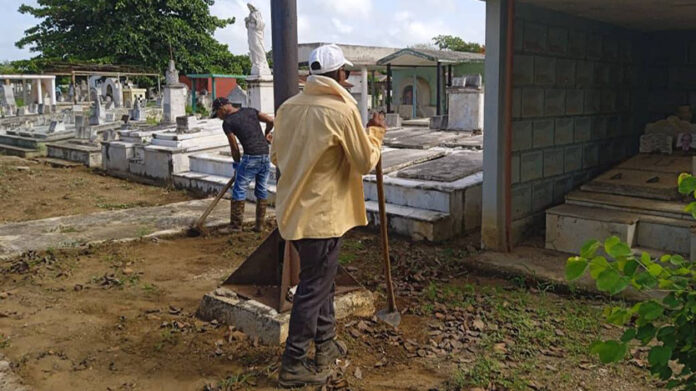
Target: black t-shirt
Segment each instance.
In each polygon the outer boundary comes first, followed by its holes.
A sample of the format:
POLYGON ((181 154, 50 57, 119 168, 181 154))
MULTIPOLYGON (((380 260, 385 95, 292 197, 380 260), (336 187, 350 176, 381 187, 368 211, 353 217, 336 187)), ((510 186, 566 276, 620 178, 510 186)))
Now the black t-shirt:
POLYGON ((269 145, 261 128, 258 116, 258 110, 251 108, 242 108, 236 112, 227 116, 223 121, 223 129, 226 134, 232 134, 236 136, 242 145, 243 153, 247 155, 269 155, 269 145))

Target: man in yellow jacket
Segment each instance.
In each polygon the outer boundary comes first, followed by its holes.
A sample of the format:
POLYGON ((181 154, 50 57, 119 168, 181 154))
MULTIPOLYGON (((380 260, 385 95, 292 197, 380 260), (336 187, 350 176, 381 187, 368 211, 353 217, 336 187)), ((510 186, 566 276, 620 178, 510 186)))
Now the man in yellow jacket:
POLYGON ((347 79, 349 73, 344 66, 352 66, 337 45, 324 45, 314 50, 309 58, 310 73, 303 92, 285 102, 277 111, 271 153, 271 159, 281 172, 276 195, 276 216, 281 236, 295 247, 300 257, 300 281, 294 297, 287 341, 278 382, 284 387, 299 387, 305 385, 325 383, 330 373, 329 365, 347 352, 345 345, 335 339, 335 322, 333 301, 341 238, 349 229, 367 224, 362 181, 362 176, 369 173, 377 164, 386 127, 383 120, 377 115, 369 123, 366 132, 355 100, 341 84, 347 79), (311 341, 315 341, 316 353, 314 363, 306 357, 311 341))

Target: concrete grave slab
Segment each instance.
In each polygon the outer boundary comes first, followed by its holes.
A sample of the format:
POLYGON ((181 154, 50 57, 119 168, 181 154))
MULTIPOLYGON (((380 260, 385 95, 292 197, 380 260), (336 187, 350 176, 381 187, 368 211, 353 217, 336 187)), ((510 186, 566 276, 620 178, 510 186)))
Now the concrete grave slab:
POLYGON ((388 174, 403 168, 442 157, 446 154, 444 151, 420 150, 416 149, 393 149, 382 152, 382 165, 384 174, 388 174))
POLYGON ((384 144, 388 145, 399 140, 399 139, 411 137, 424 134, 430 133, 429 130, 421 127, 415 128, 412 127, 408 128, 401 128, 397 130, 391 130, 386 132, 384 139, 384 144))
POLYGON ((458 137, 457 133, 446 132, 430 131, 422 134, 409 137, 399 138, 384 145, 396 148, 427 149, 435 147, 447 141, 458 137))
POLYGON ((692 156, 669 156, 654 154, 640 154, 625 161, 618 165, 617 168, 647 171, 653 171, 678 174, 686 172, 687 173, 691 172, 692 166, 692 156))
POLYGON ((450 155, 443 158, 416 165, 399 172, 398 177, 402 178, 426 180, 427 181, 452 182, 482 171, 483 167, 483 154, 478 152, 462 152, 450 155))
POLYGON ((590 182, 582 186, 582 190, 608 193, 632 196, 652 199, 669 200, 678 200, 682 198, 677 189, 678 174, 653 171, 630 170, 624 169, 612 169, 602 174, 590 182))
POLYGON ((474 149, 478 150, 483 148, 483 135, 474 135, 476 136, 468 135, 462 135, 455 138, 444 141, 440 146, 451 148, 457 148, 474 149))

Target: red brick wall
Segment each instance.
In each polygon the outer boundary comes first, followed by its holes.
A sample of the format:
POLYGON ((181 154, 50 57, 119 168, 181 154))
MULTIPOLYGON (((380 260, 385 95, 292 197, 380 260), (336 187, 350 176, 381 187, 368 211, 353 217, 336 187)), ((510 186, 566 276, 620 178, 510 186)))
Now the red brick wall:
MULTIPOLYGON (((209 94, 212 94, 212 79, 190 79, 184 75, 180 75, 179 78, 181 83, 185 84, 190 90, 192 87, 192 81, 196 83, 196 91, 200 92, 204 90, 207 90, 209 94)), ((236 79, 224 78, 219 78, 215 80, 216 86, 216 97, 225 97, 236 87, 237 83, 236 79)))

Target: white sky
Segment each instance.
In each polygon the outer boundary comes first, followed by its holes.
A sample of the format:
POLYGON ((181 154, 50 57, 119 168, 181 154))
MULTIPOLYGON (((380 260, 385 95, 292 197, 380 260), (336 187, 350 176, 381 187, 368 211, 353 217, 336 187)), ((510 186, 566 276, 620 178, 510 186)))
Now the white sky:
MULTIPOLYGON (((298 0, 298 39, 300 43, 315 42, 330 42, 378 46, 405 47, 415 44, 430 43, 432 37, 442 34, 456 35, 467 41, 484 42, 485 32, 485 2, 478 0, 298 0)), ((33 17, 19 14, 17 10, 22 3, 35 4, 36 0, 0 0, 0 9, 5 11, 0 20, 0 61, 29 58, 34 55, 27 49, 19 50, 13 44, 22 37, 24 30, 38 23, 33 17)), ((231 52, 238 54, 248 53, 244 20, 248 13, 245 0, 217 0, 212 9, 213 14, 222 17, 237 17, 237 23, 216 32, 215 36, 221 42, 229 45, 231 52)), ((249 0, 262 11, 266 25, 265 36, 267 51, 271 46, 270 18, 270 0, 249 0)))

